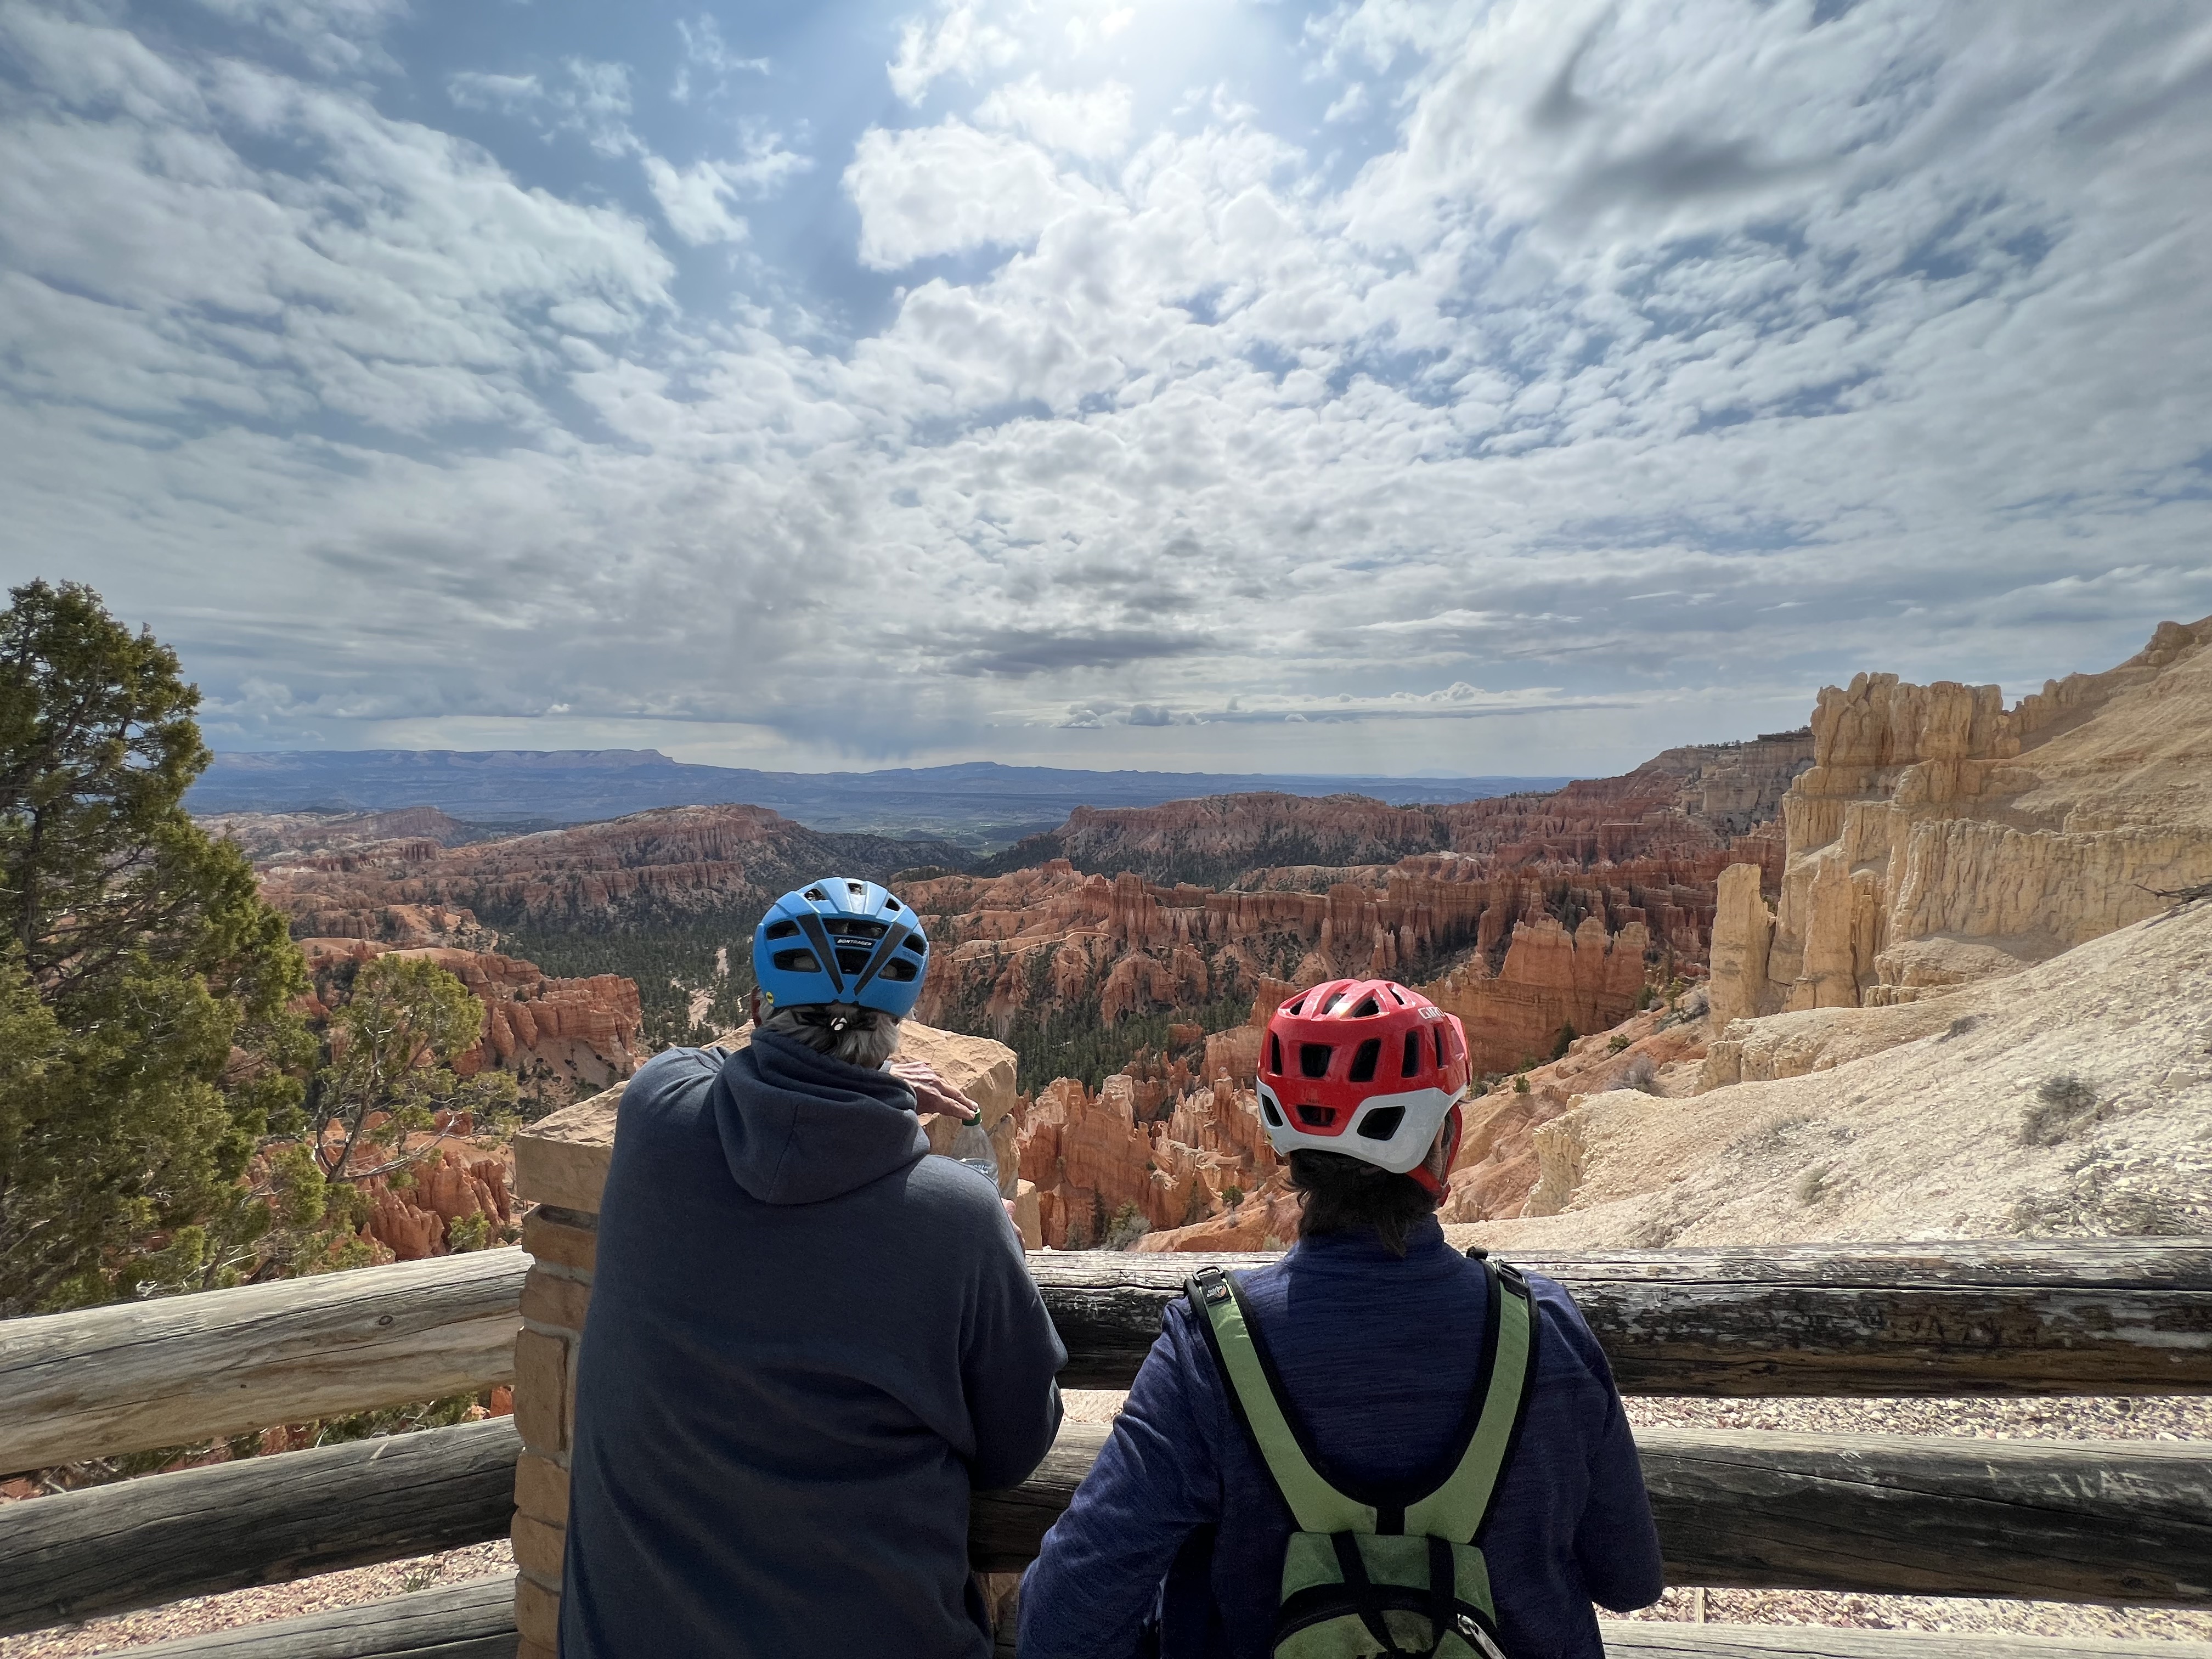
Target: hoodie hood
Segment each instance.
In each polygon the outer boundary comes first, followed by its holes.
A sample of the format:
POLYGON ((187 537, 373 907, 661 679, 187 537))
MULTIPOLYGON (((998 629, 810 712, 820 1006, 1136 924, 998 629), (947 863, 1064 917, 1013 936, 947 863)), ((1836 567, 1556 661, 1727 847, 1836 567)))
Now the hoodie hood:
POLYGON ((714 1087, 714 1107, 726 1161, 738 1185, 757 1200, 775 1205, 811 1204, 842 1195, 913 1164, 928 1152, 928 1140, 914 1111, 914 1096, 906 1084, 888 1072, 866 1070, 821 1054, 782 1034, 761 1034, 725 1061, 714 1087))

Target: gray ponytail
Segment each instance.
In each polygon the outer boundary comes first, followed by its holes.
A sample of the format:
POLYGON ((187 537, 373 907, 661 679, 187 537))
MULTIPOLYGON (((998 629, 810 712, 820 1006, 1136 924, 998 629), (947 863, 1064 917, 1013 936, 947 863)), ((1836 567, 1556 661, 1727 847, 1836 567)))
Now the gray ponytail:
POLYGON ((760 1027, 763 1031, 788 1036, 817 1052, 864 1069, 880 1069, 896 1048, 898 1040, 897 1018, 884 1011, 845 1004, 799 1006, 773 1010, 760 1027))

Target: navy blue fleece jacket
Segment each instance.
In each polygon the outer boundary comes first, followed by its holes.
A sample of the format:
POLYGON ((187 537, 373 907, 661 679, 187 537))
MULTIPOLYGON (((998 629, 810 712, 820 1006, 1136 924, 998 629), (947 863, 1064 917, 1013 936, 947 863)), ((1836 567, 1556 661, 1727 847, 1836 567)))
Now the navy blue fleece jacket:
POLYGON ((775 1659, 802 1652, 895 1653, 913 1659, 985 1659, 991 1643, 966 1562, 969 1494, 1023 1480, 1048 1449, 1061 1415, 1054 1376, 1066 1358, 992 1185, 950 1159, 930 1157, 905 1084, 769 1034, 734 1054, 678 1048, 656 1056, 625 1088, 601 1213, 592 1296, 581 1346, 561 1623, 562 1659, 665 1659, 680 1654, 775 1659))
MULTIPOLYGON (((1100 1459, 1047 1538, 1023 1588, 1019 1634, 1022 1659, 1264 1659, 1279 1603, 1282 1564, 1293 1520, 1232 1410, 1187 1301, 1170 1310, 1100 1459)), ((1339 1486, 1437 1484, 1460 1450, 1454 1440, 1476 1379, 1488 1316, 1482 1267, 1449 1248, 1433 1219, 1419 1226, 1402 1260, 1386 1250, 1372 1231, 1305 1239, 1278 1262, 1242 1279, 1286 1392, 1339 1486)), ((1566 1292, 1553 1281, 1530 1274, 1538 1310, 1538 1371, 1519 1441, 1481 1537, 1507 1654, 1513 1659, 1602 1659, 1592 1599, 1622 1611, 1655 1600, 1662 1586, 1657 1540, 1632 1439, 1604 1356, 1566 1292)))

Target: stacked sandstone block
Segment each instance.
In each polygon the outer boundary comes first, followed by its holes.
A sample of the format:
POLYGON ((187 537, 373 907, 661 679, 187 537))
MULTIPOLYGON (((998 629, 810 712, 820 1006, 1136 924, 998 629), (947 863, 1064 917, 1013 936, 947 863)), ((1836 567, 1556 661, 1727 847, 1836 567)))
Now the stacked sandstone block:
POLYGON ((568 1504, 576 1362, 591 1292, 599 1201, 611 1152, 617 1088, 542 1121, 516 1139, 517 1188, 538 1206, 525 1220, 521 1246, 533 1258, 521 1298, 522 1328, 517 1337, 514 1418, 524 1447, 517 1468, 513 1548, 518 1566, 517 1624, 520 1637, 517 1659, 555 1659, 568 1504))
MULTIPOLYGON (((521 1246, 533 1258, 521 1301, 522 1329, 517 1338, 514 1418, 524 1447, 517 1468, 513 1547, 518 1566, 517 1622, 520 1639, 516 1659, 556 1659, 572 1439, 576 1361, 592 1285, 598 1212, 614 1144, 618 1086, 532 1124, 515 1138, 515 1193, 537 1206, 525 1221, 521 1246)), ((941 1032, 908 1022, 902 1029, 902 1052, 920 1056, 981 1104, 1011 1190, 1014 1185, 1014 1062, 1011 1049, 994 1042, 941 1032)), ((1036 1190, 1023 1182, 1018 1206, 1026 1243, 1038 1248, 1036 1190)), ((928 1121, 933 1146, 948 1148, 956 1124, 928 1121)))

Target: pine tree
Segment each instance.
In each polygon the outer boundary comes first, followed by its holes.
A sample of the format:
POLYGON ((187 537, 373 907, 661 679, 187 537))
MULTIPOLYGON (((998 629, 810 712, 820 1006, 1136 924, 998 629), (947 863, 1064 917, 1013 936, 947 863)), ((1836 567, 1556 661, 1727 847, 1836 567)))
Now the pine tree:
POLYGON ((208 1283, 207 1224, 215 1216, 250 1229, 240 1182, 258 1137, 296 1112, 311 1046, 290 1005, 307 982, 283 920, 261 901, 246 858, 192 824, 181 798, 209 758, 192 716, 198 698, 169 649, 116 622, 89 587, 35 581, 14 589, 0 622, 0 1316, 208 1283))

